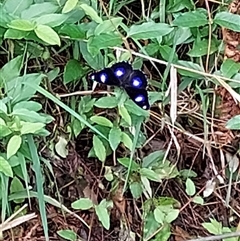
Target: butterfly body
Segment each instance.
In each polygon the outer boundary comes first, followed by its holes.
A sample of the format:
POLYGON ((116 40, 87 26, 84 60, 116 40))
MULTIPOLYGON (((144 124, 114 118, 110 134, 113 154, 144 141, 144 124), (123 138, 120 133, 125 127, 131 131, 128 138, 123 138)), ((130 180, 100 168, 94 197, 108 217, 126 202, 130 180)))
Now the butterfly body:
POLYGON ((126 91, 129 96, 137 105, 146 110, 150 108, 150 106, 148 100, 148 96, 146 88, 147 86, 147 81, 146 77, 142 71, 138 70, 133 70, 131 65, 129 63, 125 62, 121 62, 113 65, 109 68, 106 68, 98 72, 90 74, 89 78, 94 81, 104 84, 112 86, 116 86, 121 87, 126 91))

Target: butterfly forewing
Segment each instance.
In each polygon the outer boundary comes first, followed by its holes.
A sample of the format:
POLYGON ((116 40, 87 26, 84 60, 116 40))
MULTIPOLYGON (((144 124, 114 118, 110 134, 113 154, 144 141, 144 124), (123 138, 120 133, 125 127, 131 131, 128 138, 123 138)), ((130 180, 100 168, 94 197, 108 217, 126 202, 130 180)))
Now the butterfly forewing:
POLYGON ((111 66, 111 68, 116 78, 118 78, 121 85, 122 86, 124 87, 124 84, 125 82, 129 77, 132 71, 132 67, 129 63, 125 62, 119 62, 121 63, 117 63, 111 66))
POLYGON ((121 85, 119 79, 117 78, 116 77, 112 69, 110 68, 106 68, 102 70, 101 71, 90 74, 89 77, 92 81, 96 81, 96 82, 108 85, 120 86, 121 85))

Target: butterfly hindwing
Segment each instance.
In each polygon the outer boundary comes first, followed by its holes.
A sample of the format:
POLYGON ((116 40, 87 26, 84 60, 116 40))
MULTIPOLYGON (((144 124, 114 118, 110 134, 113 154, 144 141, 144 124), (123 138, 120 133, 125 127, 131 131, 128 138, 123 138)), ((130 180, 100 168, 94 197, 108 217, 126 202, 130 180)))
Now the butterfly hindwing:
POLYGON ((121 85, 119 80, 115 75, 112 69, 110 68, 106 68, 98 72, 92 73, 89 76, 89 78, 93 81, 95 81, 99 83, 108 85, 119 86, 121 85))
POLYGON ((123 86, 126 88, 126 87, 130 87, 138 89, 146 89, 147 85, 147 80, 145 75, 142 71, 138 70, 133 70, 130 75, 125 81, 123 86))
POLYGON ((126 87, 125 89, 127 93, 134 103, 136 104, 140 107, 146 110, 147 110, 151 107, 150 106, 148 99, 148 93, 146 89, 139 89, 131 87, 126 87))

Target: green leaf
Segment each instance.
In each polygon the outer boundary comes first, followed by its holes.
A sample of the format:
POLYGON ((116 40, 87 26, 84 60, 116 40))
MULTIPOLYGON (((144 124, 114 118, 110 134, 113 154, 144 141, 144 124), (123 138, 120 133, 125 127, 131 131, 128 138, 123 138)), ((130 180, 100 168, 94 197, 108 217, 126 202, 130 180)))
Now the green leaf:
POLYGON ((21 39, 27 36, 28 34, 28 32, 20 30, 14 29, 7 29, 7 30, 4 35, 4 39, 21 39))
POLYGON ((85 71, 84 70, 78 61, 74 59, 72 59, 68 61, 64 69, 64 73, 63 77, 64 79, 64 83, 67 84, 73 81, 77 80, 81 78, 85 75, 85 71))
POLYGON ((196 188, 194 182, 189 178, 187 178, 186 183, 186 192, 189 196, 193 196, 196 192, 196 188))
MULTIPOLYGON (((119 158, 117 159, 120 164, 127 168, 129 168, 130 164, 130 158, 125 157, 123 158, 119 158)), ((138 164, 134 161, 132 161, 131 170, 132 171, 138 171, 139 167, 140 168, 139 164, 138 164)))
POLYGON ((64 138, 60 136, 58 141, 55 146, 55 147, 57 154, 64 158, 66 158, 68 154, 68 149, 66 147, 68 143, 68 141, 64 138))
POLYGON ((117 101, 116 97, 112 96, 108 97, 102 97, 95 102, 94 105, 99 108, 114 108, 118 105, 118 101, 117 101))
POLYGON ((16 20, 12 20, 10 24, 8 24, 8 27, 13 29, 25 31, 31 31, 35 29, 36 25, 36 24, 29 20, 19 19, 14 19, 16 20))
POLYGON ((103 22, 101 18, 100 18, 95 10, 87 4, 80 4, 80 7, 84 10, 85 14, 90 16, 92 19, 93 20, 98 23, 102 23, 103 22))
POLYGON ((96 55, 99 51, 99 50, 111 47, 119 46, 122 44, 122 40, 121 36, 116 34, 112 32, 113 33, 103 33, 99 35, 91 37, 88 42, 88 49, 91 54, 96 55))
MULTIPOLYGON (((14 176, 10 186, 10 192, 11 194, 16 192, 20 192, 24 190, 25 190, 25 189, 21 181, 15 176, 14 176)), ((25 200, 23 199, 17 199, 13 201, 16 203, 21 203, 25 200)))
POLYGON ((235 62, 234 60, 230 59, 226 59, 222 64, 220 69, 222 74, 223 74, 224 77, 231 78, 237 73, 238 73, 238 72, 240 68, 240 64, 235 62))
MULTIPOLYGON (((201 66, 195 63, 188 61, 179 60, 178 62, 177 60, 177 64, 178 64, 187 68, 190 70, 192 69, 195 70, 199 71, 204 73, 204 71, 201 67, 201 66)), ((194 73, 190 71, 181 69, 178 69, 178 71, 181 75, 195 78, 199 78, 203 76, 200 74, 194 73)))
POLYGON ((22 109, 22 108, 27 109, 31 111, 36 111, 36 112, 42 109, 42 105, 39 103, 35 101, 20 101, 22 102, 18 102, 13 106, 13 110, 22 109))
POLYGON ((58 233, 57 234, 61 237, 67 240, 74 241, 78 240, 77 239, 77 235, 74 231, 70 230, 60 230, 56 232, 58 233))
POLYGON ((237 115, 235 116, 229 120, 228 121, 226 125, 226 128, 233 130, 240 130, 240 115, 237 115))
POLYGON ((148 178, 148 179, 154 181, 159 182, 162 180, 158 177, 160 176, 154 171, 150 169, 146 168, 141 168, 140 171, 141 176, 148 178))
POLYGON ((86 31, 80 27, 82 26, 80 25, 66 24, 59 30, 59 34, 70 37, 72 39, 84 39, 86 34, 86 31))
POLYGON ((20 74, 20 70, 21 72, 22 66, 23 57, 24 56, 20 55, 15 58, 11 60, 3 66, 1 70, 0 71, 0 85, 1 87, 2 83, 6 83, 13 79, 14 78, 18 77, 20 74))
POLYGON ((124 132, 122 132, 121 139, 124 145, 130 150, 132 150, 132 146, 133 144, 132 140, 129 136, 129 135, 124 132))
POLYGON ((169 224, 177 218, 179 214, 179 210, 177 209, 173 209, 167 213, 165 220, 168 224, 169 222, 169 224))
POLYGON ((59 7, 56 5, 50 2, 41 2, 43 3, 39 3, 33 4, 28 8, 24 10, 21 14, 21 18, 24 19, 30 19, 30 20, 37 17, 42 16, 47 16, 45 15, 53 13, 57 11, 59 7))
POLYGON ((194 57, 200 57, 208 54, 208 51, 209 51, 209 54, 211 54, 217 51, 218 49, 219 42, 214 38, 212 37, 211 45, 210 46, 210 50, 209 50, 208 49, 209 41, 208 39, 198 40, 194 42, 193 47, 188 53, 189 56, 194 57))
POLYGON ((157 222, 161 224, 163 224, 165 220, 165 215, 161 209, 160 207, 156 207, 154 210, 154 217, 157 222))
POLYGON ((203 205, 204 203, 204 199, 200 196, 196 196, 193 198, 193 202, 197 204, 203 205))
POLYGON ((123 18, 121 17, 114 17, 116 18, 112 18, 108 20, 105 20, 97 26, 94 32, 95 35, 98 35, 102 33, 107 33, 111 32, 116 31, 121 22, 122 22, 123 18))
POLYGON ((93 137, 93 145, 94 151, 96 155, 100 161, 104 162, 106 158, 106 150, 101 140, 95 135, 93 137))
POLYGON ((121 136, 122 132, 121 132, 120 128, 116 127, 114 127, 110 130, 109 137, 109 142, 112 149, 114 151, 116 150, 121 141, 121 136))
POLYGON ((140 198, 140 195, 141 197, 143 191, 142 188, 141 183, 137 182, 133 182, 130 184, 130 188, 131 194, 134 196, 132 197, 136 199, 140 198))
POLYGON ((114 127, 113 126, 112 122, 108 119, 104 117, 100 116, 92 116, 90 119, 91 121, 100 125, 106 126, 112 128, 110 127, 114 127))
POLYGON ((8 11, 6 12, 13 14, 11 15, 20 16, 21 13, 26 9, 30 7, 33 2, 33 0, 18 0, 20 1, 12 0, 8 0, 6 1, 2 1, 4 2, 3 7, 3 8, 8 11))
POLYGON ((0 155, 0 172, 1 172, 6 176, 13 177, 13 172, 11 167, 7 160, 6 160, 2 157, 0 155))
POLYGON ((214 22, 215 23, 227 29, 234 30, 232 31, 240 32, 240 16, 237 14, 235 14, 227 12, 220 12, 215 15, 214 22))
POLYGON ((130 127, 132 124, 131 116, 129 114, 127 110, 124 106, 120 106, 119 109, 118 107, 119 113, 124 120, 125 120, 130 127))
POLYGON ((211 219, 211 223, 209 222, 202 223, 202 226, 206 229, 207 229, 208 232, 215 235, 223 233, 222 232, 222 227, 221 223, 220 223, 215 220, 211 219))
POLYGON ((16 153, 20 147, 22 142, 22 140, 21 136, 17 135, 15 135, 11 137, 7 145, 7 159, 8 159, 15 154, 16 154, 16 153))
POLYGON ((161 150, 162 151, 156 151, 151 153, 147 156, 143 158, 142 164, 142 168, 143 167, 147 168, 152 166, 156 164, 157 162, 162 161, 165 155, 165 151, 161 150))
POLYGON ((188 27, 198 27, 203 26, 207 24, 208 24, 207 16, 202 12, 198 11, 195 11, 191 12, 187 12, 180 15, 173 21, 173 23, 175 26, 188 27))
POLYGON ((46 25, 50 27, 56 27, 62 25, 69 17, 68 15, 62 14, 53 13, 51 14, 47 14, 39 17, 35 19, 35 20, 38 26, 39 25, 46 25))
POLYGON ((38 123, 26 122, 22 121, 21 123, 22 127, 21 125, 21 130, 20 130, 22 135, 25 134, 31 134, 29 133, 33 134, 41 130, 45 125, 44 123, 38 123))
POLYGON ((88 198, 82 198, 72 203, 71 206, 74 209, 87 210, 93 207, 93 203, 92 200, 91 200, 88 198))
POLYGON ((62 13, 67 13, 73 10, 76 6, 78 2, 78 0, 67 0, 62 10, 62 13))
POLYGON ((127 37, 130 37, 136 39, 147 39, 158 38, 158 37, 166 35, 172 31, 173 29, 170 25, 163 23, 148 22, 138 25, 132 25, 129 30, 127 34, 127 37))
POLYGON ((41 24, 37 26, 35 30, 34 30, 37 36, 42 40, 51 45, 59 45, 60 47, 60 39, 57 33, 50 27, 46 25, 41 25, 41 24))
POLYGON ((97 205, 95 208, 96 213, 98 217, 98 218, 104 227, 105 229, 109 230, 110 226, 110 218, 108 213, 107 208, 106 208, 101 205, 97 205))

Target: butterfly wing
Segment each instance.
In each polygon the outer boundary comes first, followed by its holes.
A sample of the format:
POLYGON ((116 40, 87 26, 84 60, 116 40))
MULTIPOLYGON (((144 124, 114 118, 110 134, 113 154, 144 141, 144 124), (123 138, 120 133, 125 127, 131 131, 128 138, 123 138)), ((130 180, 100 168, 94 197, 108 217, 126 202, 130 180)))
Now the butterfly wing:
POLYGON ((140 107, 146 110, 147 110, 151 107, 150 106, 148 99, 148 94, 146 89, 147 85, 147 79, 145 75, 142 71, 138 70, 134 70, 125 81, 123 86, 129 96, 134 102, 136 104, 140 107))
POLYGON ((133 70, 131 65, 129 63, 125 62, 120 62, 118 63, 117 63, 111 66, 111 68, 116 78, 118 78, 121 86, 123 86, 125 82, 129 77, 131 74, 133 70))
POLYGON ((151 107, 150 106, 148 99, 148 93, 146 89, 139 89, 131 87, 130 87, 125 88, 125 89, 127 93, 134 103, 136 104, 143 109, 147 110, 151 107))
POLYGON ((89 75, 89 79, 92 79, 90 80, 95 81, 102 84, 117 86, 120 86, 120 82, 118 78, 116 76, 111 68, 106 68, 102 70, 94 73, 92 73, 89 75))

